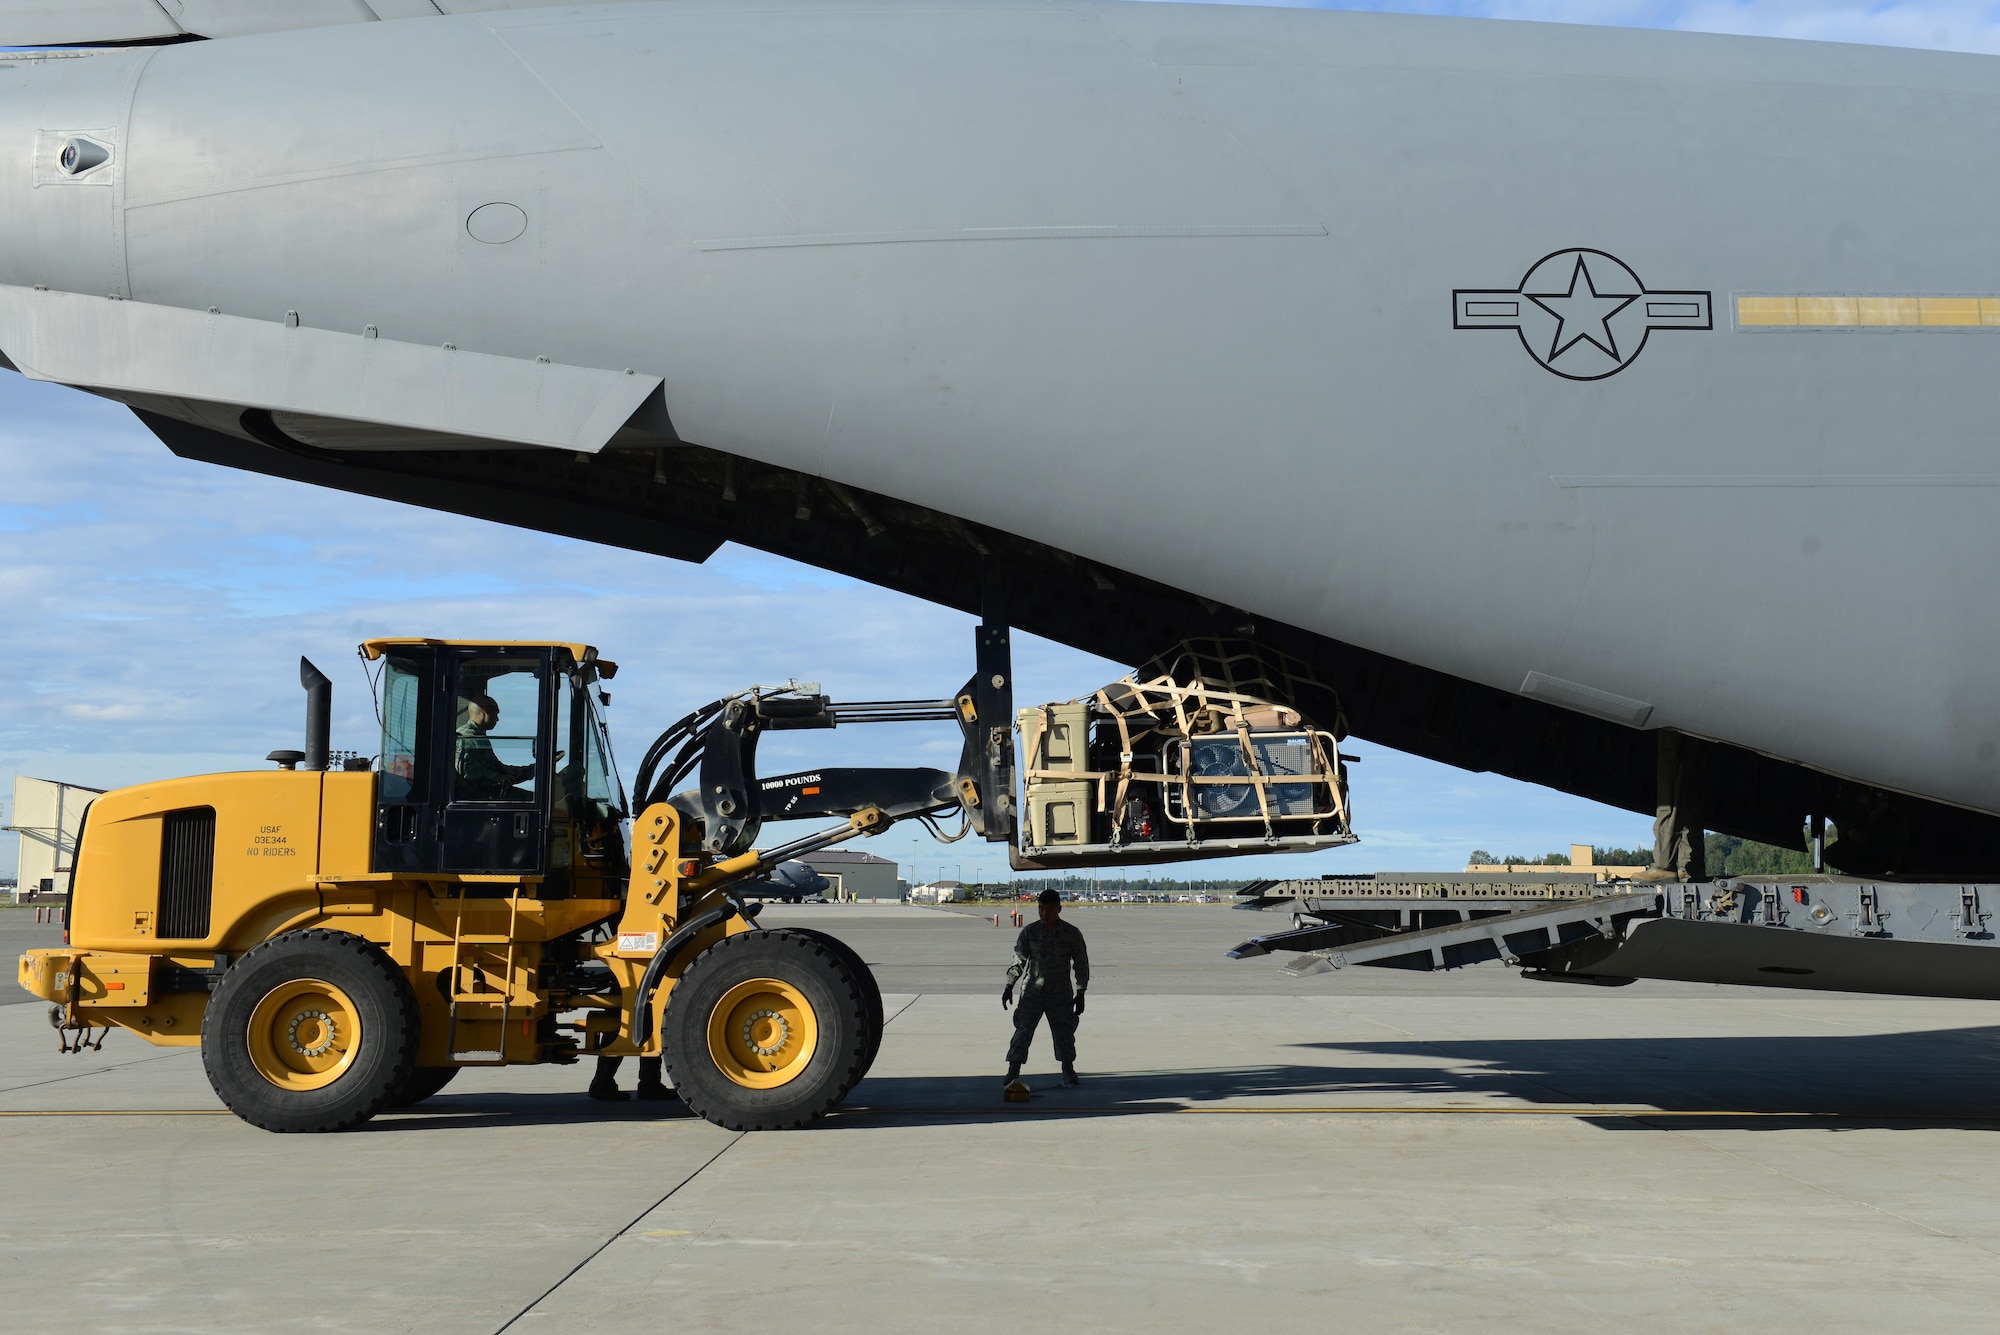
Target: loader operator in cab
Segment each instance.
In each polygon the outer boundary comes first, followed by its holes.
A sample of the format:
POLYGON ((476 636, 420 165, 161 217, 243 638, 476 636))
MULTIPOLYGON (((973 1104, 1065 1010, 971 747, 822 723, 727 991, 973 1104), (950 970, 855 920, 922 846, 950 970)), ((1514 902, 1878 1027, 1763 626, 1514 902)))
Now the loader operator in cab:
POLYGON ((490 695, 461 696, 454 763, 460 783, 460 795, 473 800, 506 800, 514 796, 513 785, 524 779, 532 780, 536 767, 534 763, 508 764, 500 759, 488 734, 499 722, 500 708, 490 695))
POLYGON ((1002 1088, 1018 1078, 1039 1021, 1046 1016, 1064 1085, 1077 1085, 1075 1036, 1078 1017, 1083 1013, 1091 969, 1083 934, 1072 924, 1061 920, 1061 897, 1051 888, 1038 896, 1038 920, 1025 925, 1016 940, 1013 963, 1008 970, 1001 998, 1003 1009, 1014 1003, 1018 984, 1020 1001, 1015 1013, 1015 1032, 1007 1053, 1007 1074, 1002 1088))

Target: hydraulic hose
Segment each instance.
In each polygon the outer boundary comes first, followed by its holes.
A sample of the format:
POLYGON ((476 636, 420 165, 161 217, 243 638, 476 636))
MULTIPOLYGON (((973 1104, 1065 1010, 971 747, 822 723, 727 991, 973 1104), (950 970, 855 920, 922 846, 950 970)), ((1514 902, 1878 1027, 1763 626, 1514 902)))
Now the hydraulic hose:
POLYGON ((640 978, 634 1003, 631 1037, 633 1043, 642 1049, 651 1036, 652 1016, 651 998, 668 969, 696 936, 719 925, 740 914, 752 922, 762 906, 749 906, 733 899, 728 902, 701 914, 677 928, 658 949, 640 978))

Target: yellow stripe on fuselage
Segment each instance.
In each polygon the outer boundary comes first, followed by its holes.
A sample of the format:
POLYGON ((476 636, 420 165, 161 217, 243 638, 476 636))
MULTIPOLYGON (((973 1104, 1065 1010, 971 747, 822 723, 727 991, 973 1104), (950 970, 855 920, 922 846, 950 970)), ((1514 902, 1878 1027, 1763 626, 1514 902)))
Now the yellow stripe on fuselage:
POLYGON ((1863 328, 2000 328, 2000 297, 1869 295, 1738 295, 1735 300, 1737 326, 1744 328, 1848 329, 1863 328))

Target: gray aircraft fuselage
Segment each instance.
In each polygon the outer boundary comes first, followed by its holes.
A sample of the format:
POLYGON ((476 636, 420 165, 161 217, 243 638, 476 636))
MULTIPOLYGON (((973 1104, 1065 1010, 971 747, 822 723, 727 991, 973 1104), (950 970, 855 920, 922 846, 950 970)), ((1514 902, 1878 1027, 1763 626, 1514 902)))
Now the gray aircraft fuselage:
MULTIPOLYGON (((2000 416, 2000 62, 1989 57, 1599 28, 1164 4, 761 3, 685 0, 364 24, 0 65, 0 282, 11 294, 0 347, 22 370, 89 387, 258 452, 243 407, 356 422, 351 452, 492 443, 445 395, 412 409, 446 344, 500 384, 518 367, 577 368, 576 402, 658 383, 657 436, 847 490, 854 516, 894 503, 1074 557, 1102 589, 1135 575, 1204 608, 1404 665, 1394 709, 1335 674, 1363 735, 1650 809, 1645 732, 1670 727, 1714 742, 1722 827, 1778 838, 1829 791, 1912 795, 1903 822, 2000 811, 2000 627, 1992 607, 2000 416), (202 328, 273 352, 261 381, 201 363, 202 328), (402 359, 398 389, 354 369, 301 389, 319 350, 402 359), (1606 779, 1560 730, 1573 715, 1605 742, 1606 779), (109 150, 103 166, 67 176, 61 150, 77 138, 109 150)), ((616 421, 559 410, 513 442, 601 449, 616 421)), ((817 523, 851 519, 822 496, 817 523)))

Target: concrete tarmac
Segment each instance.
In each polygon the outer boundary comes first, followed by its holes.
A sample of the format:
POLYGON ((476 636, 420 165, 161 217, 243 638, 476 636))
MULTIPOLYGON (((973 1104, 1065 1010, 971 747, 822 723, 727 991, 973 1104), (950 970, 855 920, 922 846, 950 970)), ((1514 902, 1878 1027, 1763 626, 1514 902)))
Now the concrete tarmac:
POLYGON ((1362 969, 1292 981, 1273 959, 1228 962, 1225 947, 1285 920, 1216 908, 1148 906, 1073 909, 1099 968, 1079 1037, 1085 1084, 1057 1088, 1045 1036, 1036 1040, 1029 1105, 1000 1103, 998 1067, 1010 1027, 996 997, 1014 932, 951 910, 823 907, 769 911, 845 935, 878 971, 892 1016, 877 1066, 839 1112, 804 1132, 733 1135, 664 1105, 590 1103, 587 1066, 468 1071, 425 1106, 335 1137, 274 1136, 222 1112, 191 1049, 157 1049, 115 1033, 99 1052, 60 1056, 40 1005, 0 1006, 0 1329, 23 1332, 400 1332, 1106 1330, 1958 1331, 1989 1328, 1999 1307, 2000 1005, 1649 983, 1612 991, 1529 983, 1493 965, 1438 977, 1362 969))

